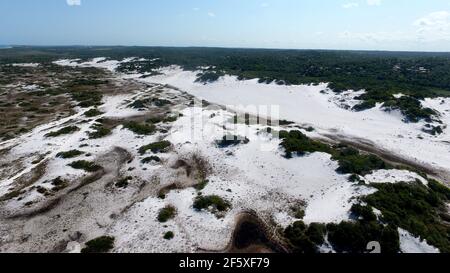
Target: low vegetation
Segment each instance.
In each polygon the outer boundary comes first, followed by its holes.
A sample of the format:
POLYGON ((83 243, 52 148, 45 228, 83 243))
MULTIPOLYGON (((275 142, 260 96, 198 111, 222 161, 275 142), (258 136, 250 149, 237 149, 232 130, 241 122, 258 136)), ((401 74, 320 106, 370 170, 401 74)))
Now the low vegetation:
POLYGON ((88 78, 82 77, 84 78, 79 78, 72 80, 69 84, 68 82, 67 87, 89 86, 96 86, 106 84, 110 83, 109 82, 108 80, 101 80, 93 78, 88 78))
POLYGON ((434 126, 430 124, 426 124, 422 130, 425 133, 435 136, 442 134, 444 129, 443 128, 443 127, 439 125, 440 126, 434 126))
POLYGON ((140 99, 136 100, 130 104, 129 105, 128 107, 140 110, 142 109, 146 109, 151 105, 158 107, 162 107, 173 104, 172 103, 172 102, 166 99, 156 98, 149 98, 145 99, 140 99))
POLYGON ((52 191, 55 192, 57 192, 66 188, 69 184, 65 179, 64 181, 61 177, 57 177, 51 181, 51 184, 53 187, 52 191))
POLYGON ((101 93, 94 91, 78 91, 72 93, 72 99, 78 102, 78 106, 83 108, 87 108, 102 105, 102 99, 103 97, 101 93))
POLYGON ((377 222, 355 221, 357 222, 342 222, 338 224, 327 224, 328 239, 330 243, 337 252, 366 253, 372 250, 371 249, 367 249, 369 242, 379 242, 381 246, 381 252, 393 254, 398 253, 400 250, 399 234, 395 226, 387 225, 386 226, 377 222))
POLYGON ((71 134, 80 130, 81 129, 75 126, 69 126, 61 129, 60 130, 51 132, 45 135, 47 137, 57 137, 59 136, 71 134))
POLYGON ((332 155, 332 159, 338 161, 339 167, 336 171, 343 174, 365 175, 370 173, 375 170, 392 168, 390 165, 375 155, 369 154, 363 154, 357 150, 343 145, 338 145, 332 146, 311 139, 301 132, 297 130, 294 130, 289 132, 280 130, 279 135, 282 140, 281 145, 284 149, 286 154, 286 158, 292 158, 293 155, 303 156, 307 153, 322 152, 327 153, 332 155))
POLYGON ((410 183, 382 184, 374 184, 373 187, 377 189, 377 192, 362 199, 369 205, 378 209, 382 212, 381 220, 393 226, 397 226, 410 232, 414 235, 426 240, 432 245, 446 253, 450 252, 450 239, 448 235, 450 232, 450 228, 447 222, 449 218, 446 205, 450 200, 450 189, 431 179, 428 187, 419 182, 410 183))
POLYGON ((95 130, 87 133, 90 139, 99 139, 107 136, 111 134, 112 132, 112 130, 108 128, 101 124, 96 124, 90 128, 94 129, 95 130))
POLYGON ((128 107, 136 109, 143 109, 147 108, 144 101, 140 100, 135 100, 135 101, 131 103, 128 107))
POLYGON ((76 161, 69 164, 68 166, 69 166, 75 169, 79 169, 83 170, 87 172, 95 172, 101 170, 102 168, 101 166, 97 165, 93 162, 82 160, 78 161, 76 161))
POLYGON ((222 212, 227 211, 230 207, 231 209, 231 205, 230 203, 219 196, 215 195, 212 195, 208 196, 198 196, 195 200, 193 206, 195 210, 199 211, 204 210, 212 208, 213 211, 217 211, 222 212))
POLYGON ((164 223, 174 218, 176 214, 176 208, 170 205, 163 208, 159 211, 158 216, 157 218, 159 222, 164 223))
POLYGON ((140 123, 132 121, 130 122, 128 122, 123 125, 124 127, 125 128, 139 135, 149 135, 153 134, 156 130, 156 126, 152 124, 140 123))
POLYGON ((82 253, 104 253, 108 252, 114 248, 114 244, 115 238, 110 236, 102 236, 87 242, 85 243, 86 247, 81 250, 82 253))
POLYGON ((164 153, 168 151, 172 144, 168 141, 158 141, 160 142, 155 142, 141 147, 139 148, 139 152, 142 156, 143 155, 149 150, 153 152, 154 153, 164 153))
POLYGON ((324 244, 326 235, 333 249, 339 253, 366 253, 370 251, 367 247, 369 243, 375 241, 380 243, 382 253, 389 253, 394 254, 400 251, 399 235, 395 227, 388 225, 384 225, 375 221, 358 220, 356 221, 344 221, 338 224, 333 223, 326 225, 317 223, 313 223, 308 226, 301 221, 297 222, 285 229, 284 236, 288 241, 293 252, 300 253, 318 253, 320 246, 324 244))
POLYGON ((370 173, 375 170, 384 169, 389 169, 392 167, 377 156, 370 154, 361 154, 358 150, 344 146, 339 146, 334 150, 332 159, 338 161, 339 165, 337 172, 344 174, 355 174, 364 176, 370 173))
POLYGON ((175 122, 181 114, 171 114, 173 115, 161 116, 156 116, 149 118, 146 122, 154 124, 157 124, 162 122, 167 123, 175 122))
POLYGON ((66 159, 74 158, 84 154, 84 152, 77 150, 69 150, 71 151, 61 152, 56 155, 56 157, 66 159))
POLYGON ((279 136, 282 141, 280 145, 285 149, 286 154, 286 158, 292 158, 293 154, 302 156, 308 153, 318 152, 322 152, 331 153, 331 147, 318 141, 311 140, 311 139, 301 132, 297 130, 294 130, 289 132, 285 131, 280 131, 279 136))
POLYGON ((362 101, 362 102, 353 107, 353 110, 358 111, 363 111, 375 107, 377 103, 382 103, 382 108, 386 111, 390 111, 397 110, 401 112, 405 118, 404 119, 405 122, 409 122, 416 123, 421 120, 425 120, 427 122, 431 122, 438 119, 438 113, 432 109, 423 107, 420 100, 424 98, 422 95, 404 95, 399 97, 395 97, 392 93, 385 91, 380 90, 375 92, 368 92, 356 98, 362 101))
POLYGON ((141 163, 146 164, 153 162, 161 162, 161 159, 157 156, 149 156, 151 157, 147 157, 141 160, 141 163))
POLYGON ((87 111, 83 114, 87 117, 95 117, 103 114, 105 114, 96 108, 94 108, 92 109, 87 111))
POLYGON ((174 232, 170 231, 169 231, 165 233, 163 237, 164 239, 169 240, 173 239, 175 235, 174 232))
POLYGON ((296 205, 290 207, 291 213, 290 215, 295 218, 298 219, 303 219, 305 216, 305 211, 304 209, 305 205, 303 202, 302 204, 296 205))
POLYGON ((438 113, 429 108, 424 108, 421 103, 419 99, 409 96, 401 96, 403 97, 393 99, 388 101, 384 102, 383 107, 388 111, 395 110, 399 110, 404 116, 406 122, 411 122, 415 123, 421 120, 425 120, 427 122, 432 122, 433 117, 437 117, 438 113))
MULTIPOLYGON (((339 252, 362 253, 369 251, 366 245, 372 241, 380 242, 382 253, 398 253, 400 249, 399 236, 397 229, 399 227, 410 232, 415 236, 426 240, 430 244, 440 249, 441 252, 448 253, 450 244, 449 239, 450 228, 446 222, 449 218, 446 205, 450 199, 450 189, 434 180, 430 180, 428 187, 419 182, 390 184, 392 183, 371 185, 378 191, 361 199, 362 203, 353 205, 351 211, 354 221, 345 221, 338 224, 327 224, 326 229, 328 240, 335 250, 339 252), (374 212, 374 208, 381 210, 381 214, 378 218, 374 212)), ((286 236, 291 242, 299 236, 292 236, 292 230, 296 230, 294 225, 287 229, 286 236)), ((310 244, 302 243, 301 247, 310 247, 310 244)))
MULTIPOLYGON (((199 67, 212 67, 197 75, 199 82, 211 82, 216 80, 223 74, 234 75, 241 79, 258 79, 262 83, 275 83, 284 85, 299 84, 316 84, 326 82, 334 92, 342 92, 348 90, 366 90, 366 95, 361 97, 365 109, 373 107, 378 103, 384 103, 395 99, 393 95, 401 93, 419 100, 425 96, 450 96, 450 59, 448 53, 388 52, 337 51, 307 50, 282 50, 195 48, 125 48, 115 47, 101 52, 107 57, 113 59, 121 59, 125 56, 140 56, 150 61, 136 61, 120 64, 118 70, 124 72, 136 71, 148 75, 157 74, 156 69, 171 65, 180 65, 184 70, 197 71, 199 67)), ((13 58, 20 62, 32 58, 49 61, 63 55, 67 57, 78 58, 83 54, 83 59, 97 57, 99 48, 66 48, 62 49, 46 48, 14 49, 13 58), (39 52, 39 57, 28 53, 32 52, 39 52)), ((106 83, 92 75, 69 82, 68 86, 73 92, 86 93, 79 91, 89 87, 96 87, 106 83)), ((89 97, 96 96, 90 90, 87 94, 76 94, 76 98, 84 102, 97 103, 98 99, 89 100, 89 97)), ((9 66, 8 70, 20 71, 24 69, 9 66)), ((403 112, 408 113, 409 106, 400 106, 403 112)), ((2 78, 2 82, 9 82, 7 78, 2 78)), ((415 119, 414 115, 407 114, 410 118, 415 119)), ((8 59, 8 63, 12 60, 9 55, 8 59)), ((423 116, 420 112, 417 117, 423 116)))
POLYGON ((284 236, 288 241, 293 252, 298 253, 318 253, 319 251, 318 247, 324 243, 325 239, 326 230, 325 225, 314 223, 308 226, 301 221, 297 221, 292 225, 286 228, 284 232, 284 236))
POLYGON ((225 75, 226 74, 220 71, 208 70, 207 71, 197 74, 197 77, 196 82, 206 84, 215 82, 219 80, 219 78, 225 75))

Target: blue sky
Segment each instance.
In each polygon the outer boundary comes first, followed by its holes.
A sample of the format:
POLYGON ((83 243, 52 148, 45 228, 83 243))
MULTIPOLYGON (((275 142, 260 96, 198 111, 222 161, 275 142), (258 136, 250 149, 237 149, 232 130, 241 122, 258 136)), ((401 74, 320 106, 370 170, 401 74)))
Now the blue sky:
POLYGON ((235 47, 279 48, 363 49, 396 50, 450 51, 450 0, 272 0, 20 0, 0 0, 0 44, 56 45, 124 45, 175 46, 212 46, 235 47))

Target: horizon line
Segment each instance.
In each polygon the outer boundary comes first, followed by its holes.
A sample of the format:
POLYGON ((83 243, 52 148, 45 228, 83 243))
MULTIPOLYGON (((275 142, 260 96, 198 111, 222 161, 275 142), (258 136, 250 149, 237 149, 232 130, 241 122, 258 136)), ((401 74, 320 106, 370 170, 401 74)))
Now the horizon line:
POLYGON ((73 44, 63 45, 59 44, 49 45, 16 44, 0 44, 0 48, 7 49, 25 47, 37 47, 46 48, 57 47, 61 48, 66 47, 85 47, 89 48, 102 47, 131 47, 154 48, 189 48, 222 49, 237 49, 260 50, 274 50, 297 51, 342 51, 365 52, 381 52, 404 53, 450 53, 450 49, 449 51, 417 50, 398 50, 376 49, 347 49, 325 48, 287 48, 265 47, 244 47, 222 46, 181 46, 159 45, 93 45, 73 44))

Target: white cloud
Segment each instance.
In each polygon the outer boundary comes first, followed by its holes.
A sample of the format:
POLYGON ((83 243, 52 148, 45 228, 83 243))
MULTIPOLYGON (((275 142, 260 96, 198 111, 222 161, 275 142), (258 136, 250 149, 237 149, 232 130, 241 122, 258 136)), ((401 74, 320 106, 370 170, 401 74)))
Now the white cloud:
POLYGON ((341 6, 346 9, 347 9, 359 7, 359 4, 355 2, 349 2, 351 3, 346 3, 341 6))
POLYGON ((201 9, 197 7, 196 7, 192 9, 195 11, 199 11, 201 9))
POLYGON ((266 8, 270 6, 269 5, 268 3, 262 3, 261 6, 262 8, 266 8))
POLYGON ((81 0, 66 0, 67 4, 70 6, 80 6, 81 4, 81 0))
POLYGON ((423 17, 416 20, 413 24, 417 28, 417 32, 416 32, 418 40, 425 41, 450 40, 450 12, 446 11, 438 11, 429 14, 423 17))
POLYGON ((404 49, 404 45, 408 45, 415 49, 420 48, 421 45, 433 45, 442 50, 439 44, 443 41, 447 42, 450 41, 450 11, 436 11, 428 14, 414 21, 413 24, 415 31, 390 31, 368 32, 357 32, 345 31, 338 33, 338 38, 349 43, 361 43, 364 45, 403 45, 402 49, 404 49))
POLYGON ((370 6, 380 6, 382 4, 382 0, 367 0, 367 4, 370 6))
POLYGON ((216 17, 216 14, 213 12, 209 12, 207 13, 209 17, 216 17))

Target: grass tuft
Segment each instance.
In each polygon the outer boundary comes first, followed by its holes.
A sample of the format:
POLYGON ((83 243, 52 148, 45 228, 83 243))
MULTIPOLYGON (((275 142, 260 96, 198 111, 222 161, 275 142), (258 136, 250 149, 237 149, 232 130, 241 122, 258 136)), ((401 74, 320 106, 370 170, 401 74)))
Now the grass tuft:
POLYGON ((175 217, 176 213, 176 208, 170 205, 165 207, 160 210, 157 218, 159 222, 164 223, 175 217))
POLYGON ((84 170, 88 172, 95 172, 101 170, 102 168, 101 166, 97 165, 93 162, 86 161, 82 160, 78 161, 76 161, 69 164, 67 165, 75 169, 80 169, 84 170))
POLYGON ((114 248, 114 244, 115 238, 110 236, 102 236, 87 242, 85 245, 87 246, 80 251, 83 253, 105 253, 109 251, 114 248))
POLYGON ((71 134, 75 132, 80 130, 81 129, 75 126, 69 126, 61 129, 60 130, 51 132, 45 135, 45 137, 58 137, 58 136, 71 134))

